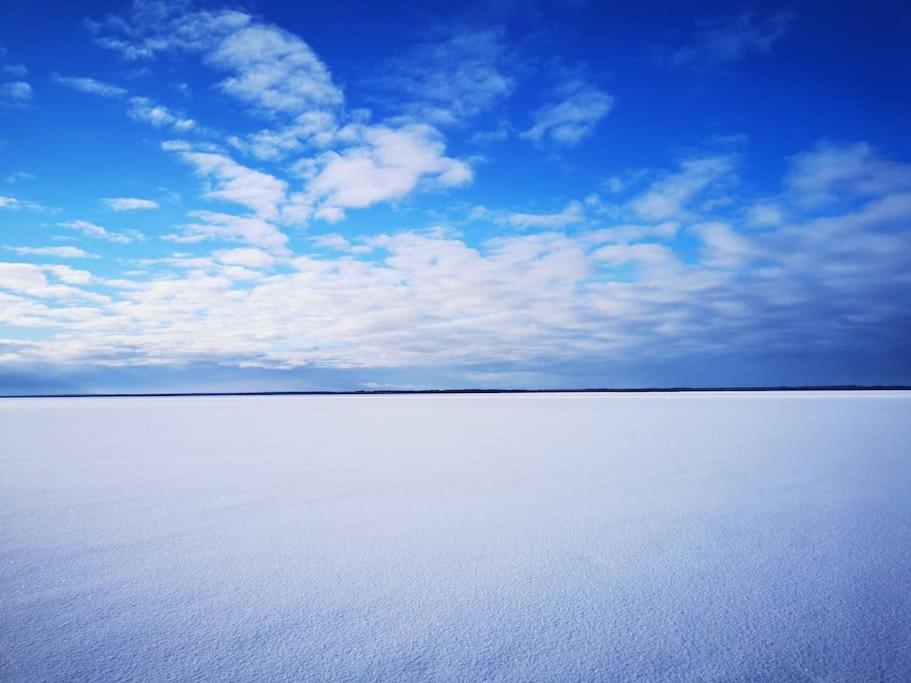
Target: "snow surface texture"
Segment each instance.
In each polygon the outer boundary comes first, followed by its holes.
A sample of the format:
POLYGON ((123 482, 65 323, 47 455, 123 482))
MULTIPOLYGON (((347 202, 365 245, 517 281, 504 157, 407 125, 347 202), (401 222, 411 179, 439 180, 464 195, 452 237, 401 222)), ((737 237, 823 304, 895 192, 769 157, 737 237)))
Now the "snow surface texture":
POLYGON ((874 393, 426 396, 0 400, 0 679, 7 681, 140 679, 409 681, 740 680, 911 681, 911 395, 874 393))

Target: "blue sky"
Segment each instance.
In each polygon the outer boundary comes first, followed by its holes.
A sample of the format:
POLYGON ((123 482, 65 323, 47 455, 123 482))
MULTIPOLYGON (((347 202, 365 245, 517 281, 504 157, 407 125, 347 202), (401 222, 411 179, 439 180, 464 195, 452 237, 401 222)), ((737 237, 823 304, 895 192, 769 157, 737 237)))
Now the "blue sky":
POLYGON ((224 390, 911 383, 911 138, 908 134, 911 11, 893 2, 779 4, 531 2, 474 3, 158 3, 19 3, 6 9, 0 33, 0 392, 224 390))

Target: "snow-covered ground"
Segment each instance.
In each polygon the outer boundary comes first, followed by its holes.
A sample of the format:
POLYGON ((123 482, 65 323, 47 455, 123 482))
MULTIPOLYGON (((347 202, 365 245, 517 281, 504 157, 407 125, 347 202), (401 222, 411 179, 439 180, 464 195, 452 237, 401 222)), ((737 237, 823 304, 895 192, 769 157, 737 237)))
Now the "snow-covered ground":
POLYGON ((124 679, 148 680, 668 680, 911 681, 911 394, 849 393, 500 395, 0 400, 0 681, 124 679))

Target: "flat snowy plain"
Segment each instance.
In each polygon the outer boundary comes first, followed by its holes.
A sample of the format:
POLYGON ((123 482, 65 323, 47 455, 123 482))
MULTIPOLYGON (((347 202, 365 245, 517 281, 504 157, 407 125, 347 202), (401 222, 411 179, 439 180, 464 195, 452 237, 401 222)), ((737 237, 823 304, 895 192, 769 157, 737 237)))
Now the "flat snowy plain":
POLYGON ((911 681, 911 393, 809 393, 607 394, 58 399, 0 399, 0 680, 9 681, 70 680, 471 680, 911 681))

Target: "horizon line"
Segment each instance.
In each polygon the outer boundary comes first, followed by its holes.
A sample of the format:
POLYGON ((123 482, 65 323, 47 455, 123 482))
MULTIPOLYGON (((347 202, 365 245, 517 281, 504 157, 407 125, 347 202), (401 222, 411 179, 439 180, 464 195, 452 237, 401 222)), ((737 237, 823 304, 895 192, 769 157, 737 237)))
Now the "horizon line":
POLYGON ((845 384, 841 385, 780 385, 776 386, 658 387, 633 387, 617 388, 601 387, 579 388, 533 388, 529 389, 515 388, 489 388, 399 389, 250 391, 144 392, 69 393, 19 394, 0 394, 0 399, 41 398, 144 398, 199 397, 262 396, 340 396, 363 395, 427 395, 450 394, 527 394, 560 393, 681 393, 807 391, 911 391, 911 385, 860 385, 845 384))

